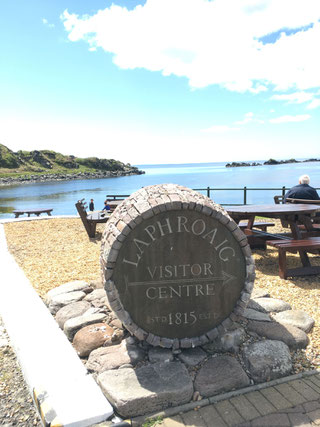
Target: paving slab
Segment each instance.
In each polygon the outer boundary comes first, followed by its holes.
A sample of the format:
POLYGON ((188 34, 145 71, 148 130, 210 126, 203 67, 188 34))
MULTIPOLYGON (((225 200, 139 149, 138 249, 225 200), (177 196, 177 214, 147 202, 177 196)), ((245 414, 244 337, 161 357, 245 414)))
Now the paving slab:
POLYGON ((290 427, 291 425, 290 421, 287 414, 283 413, 281 414, 275 413, 277 414, 270 414, 252 421, 251 425, 253 426, 251 427, 290 427))
POLYGON ((276 389, 288 400, 293 404, 293 406, 306 402, 306 400, 303 396, 287 383, 288 384, 284 383, 285 384, 280 384, 275 386, 276 389))
POLYGON ((318 409, 307 413, 307 415, 316 425, 320 425, 320 409, 318 409))
POLYGON ((227 427, 227 425, 221 417, 213 405, 209 405, 202 408, 200 408, 198 412, 199 412, 202 418, 206 423, 208 427, 214 426, 217 427, 227 427))
POLYGON ((246 397, 245 395, 239 395, 241 396, 237 396, 230 399, 231 404, 232 404, 243 418, 248 421, 251 420, 260 416, 260 414, 257 410, 250 402, 246 397))
POLYGON ((203 419, 200 412, 199 411, 192 410, 181 414, 181 417, 185 425, 189 427, 207 427, 207 425, 205 421, 203 419))
POLYGON ((288 416, 292 426, 297 426, 301 427, 305 426, 311 426, 310 422, 310 418, 305 414, 301 413, 289 413, 288 416))
POLYGON ((164 419, 161 425, 163 427, 185 427, 185 425, 180 415, 178 415, 176 416, 164 419))
POLYGON ((319 400, 317 401, 307 402, 303 404, 304 411, 307 412, 311 412, 317 409, 320 409, 320 402, 319 400))
POLYGON ((281 413, 299 413, 305 412, 304 408, 302 404, 289 408, 278 411, 276 412, 281 413))
POLYGON ((315 376, 311 376, 310 379, 316 386, 320 387, 320 377, 317 375, 313 375, 315 376))
POLYGON ((261 390, 261 392, 264 396, 268 400, 272 403, 272 405, 276 407, 278 410, 288 408, 292 406, 292 403, 285 398, 280 392, 273 387, 272 387, 265 389, 261 390))
POLYGON ((276 411, 276 408, 271 404, 269 400, 266 399, 260 391, 256 391, 248 393, 245 396, 257 410, 262 416, 267 415, 276 411))
POLYGON ((307 381, 301 380, 293 380, 295 381, 290 381, 288 384, 292 387, 298 392, 306 399, 312 401, 317 399, 320 398, 320 395, 305 382, 307 381))
POLYGON ((314 390, 319 394, 320 394, 320 387, 315 384, 310 378, 306 378, 305 380, 304 378, 304 382, 307 384, 314 390))
POLYGON ((239 424, 245 421, 238 412, 231 404, 228 400, 223 400, 225 401, 218 402, 215 404, 215 408, 226 423, 229 426, 233 426, 237 424, 239 424))

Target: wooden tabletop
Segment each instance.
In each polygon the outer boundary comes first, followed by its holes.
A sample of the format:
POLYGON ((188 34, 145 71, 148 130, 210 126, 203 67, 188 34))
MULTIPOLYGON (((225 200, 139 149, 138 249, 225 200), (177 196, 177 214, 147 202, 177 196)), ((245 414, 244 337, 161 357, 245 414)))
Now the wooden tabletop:
POLYGON ((111 214, 111 212, 109 211, 95 211, 93 212, 88 214, 87 217, 88 220, 105 222, 107 221, 111 214))
POLYGON ((231 217, 236 216, 242 216, 246 215, 251 216, 253 215, 271 217, 276 217, 288 215, 311 214, 320 211, 320 205, 306 204, 275 204, 253 205, 231 206, 226 208, 226 210, 231 217))

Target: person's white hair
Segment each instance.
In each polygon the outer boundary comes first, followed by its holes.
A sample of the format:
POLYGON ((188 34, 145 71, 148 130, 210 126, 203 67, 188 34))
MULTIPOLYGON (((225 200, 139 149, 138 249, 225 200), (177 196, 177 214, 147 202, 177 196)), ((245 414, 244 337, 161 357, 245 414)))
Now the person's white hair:
POLYGON ((299 182, 301 184, 309 184, 310 182, 310 177, 307 175, 302 175, 301 177, 300 175, 299 182))

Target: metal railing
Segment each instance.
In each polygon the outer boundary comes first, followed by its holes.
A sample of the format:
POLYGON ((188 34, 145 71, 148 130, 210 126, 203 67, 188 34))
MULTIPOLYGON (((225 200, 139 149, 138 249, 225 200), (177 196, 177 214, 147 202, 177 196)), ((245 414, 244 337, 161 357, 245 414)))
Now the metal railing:
MULTIPOLYGON (((215 192, 224 191, 230 191, 243 192, 243 203, 221 203, 222 205, 227 206, 234 205, 232 206, 239 205, 248 205, 248 191, 275 191, 274 195, 280 195, 284 196, 286 192, 290 189, 284 186, 275 188, 251 188, 246 186, 238 188, 213 188, 209 187, 203 188, 196 188, 193 190, 201 192, 205 192, 207 197, 212 198, 215 192)), ((110 199, 114 199, 130 197, 127 195, 107 195, 106 197, 110 199)), ((320 190, 320 188, 315 188, 316 190, 320 190)))
MULTIPOLYGON (((213 196, 213 192, 220 191, 239 191, 243 192, 243 203, 238 203, 237 205, 248 205, 247 200, 248 192, 251 191, 274 191, 279 193, 277 194, 284 196, 286 192, 286 191, 290 189, 284 186, 275 188, 252 188, 245 186, 244 187, 236 188, 212 188, 208 187, 204 188, 198 188, 193 190, 198 191, 205 191, 207 196, 207 197, 211 198, 213 196)), ((225 203, 222 204, 226 206, 232 205, 236 205, 234 203, 231 204, 225 203)))

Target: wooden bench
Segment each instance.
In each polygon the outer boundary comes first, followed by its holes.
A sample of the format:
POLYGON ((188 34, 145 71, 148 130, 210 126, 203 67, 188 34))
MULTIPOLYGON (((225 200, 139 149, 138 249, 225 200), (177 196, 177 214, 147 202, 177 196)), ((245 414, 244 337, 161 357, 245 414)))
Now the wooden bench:
POLYGON ((275 204, 283 204, 284 202, 284 195, 276 195, 275 194, 274 199, 275 204))
POLYGON ((320 200, 307 199, 289 198, 289 197, 285 199, 284 201, 285 197, 284 195, 276 195, 275 194, 274 199, 275 204, 291 203, 304 204, 320 204, 320 200))
POLYGON ((21 215, 23 215, 26 213, 29 218, 31 214, 36 214, 34 215, 39 216, 43 213, 47 213, 49 217, 50 215, 51 217, 52 208, 48 209, 26 209, 14 210, 13 213, 15 216, 15 218, 17 218, 21 215))
POLYGON ((109 200, 124 200, 124 199, 129 197, 129 195, 106 195, 106 199, 109 200))
POLYGON ((106 195, 106 200, 108 200, 110 208, 111 213, 112 212, 116 209, 118 205, 122 203, 122 202, 125 198, 130 197, 127 195, 106 195))
POLYGON ((95 237, 96 229, 96 225, 99 223, 104 223, 108 221, 110 214, 109 215, 106 211, 98 212, 93 212, 89 214, 88 215, 86 210, 87 208, 86 202, 82 199, 75 204, 75 205, 84 226, 87 233, 90 238, 94 238, 95 237))
MULTIPOLYGON (((319 204, 320 206, 320 200, 299 199, 295 198, 287 198, 285 202, 284 199, 284 195, 274 195, 274 200, 276 204, 290 203, 305 204, 319 204)), ((320 223, 320 216, 317 215, 312 217, 312 219, 313 223, 318 224, 320 223)), ((288 226, 287 222, 282 220, 281 223, 283 227, 288 227, 288 226)))
MULTIPOLYGON (((248 242, 252 250, 253 249, 266 249, 266 246, 265 239, 255 235, 247 235, 248 242)), ((264 232, 267 232, 267 228, 275 226, 276 225, 272 222, 255 221, 253 225, 253 228, 259 229, 264 232)), ((246 228, 247 230, 248 221, 240 221, 238 225, 243 232, 246 228)))
MULTIPOLYGON (((313 204, 320 205, 320 200, 313 200, 301 199, 291 198, 287 198, 286 201, 286 203, 290 203, 309 204, 313 204)), ((312 219, 313 223, 318 224, 320 223, 320 217, 318 212, 316 215, 312 217, 312 219)), ((319 207, 320 209, 320 206, 319 207)))
POLYGON ((320 266, 312 266, 306 252, 313 253, 318 252, 320 248, 320 237, 308 237, 300 240, 291 239, 281 240, 267 240, 266 243, 267 245, 272 246, 278 249, 279 257, 279 275, 282 279, 286 279, 288 277, 302 276, 320 274, 320 266), (286 253, 288 252, 295 253, 299 252, 303 265, 302 267, 291 269, 287 269, 287 264, 286 253))
MULTIPOLYGON (((267 227, 271 227, 276 225, 272 222, 255 221, 253 225, 253 228, 258 228, 262 230, 263 231, 267 231, 267 227)), ((248 224, 248 221, 240 221, 240 222, 238 225, 242 231, 243 230, 246 229, 248 224)))

